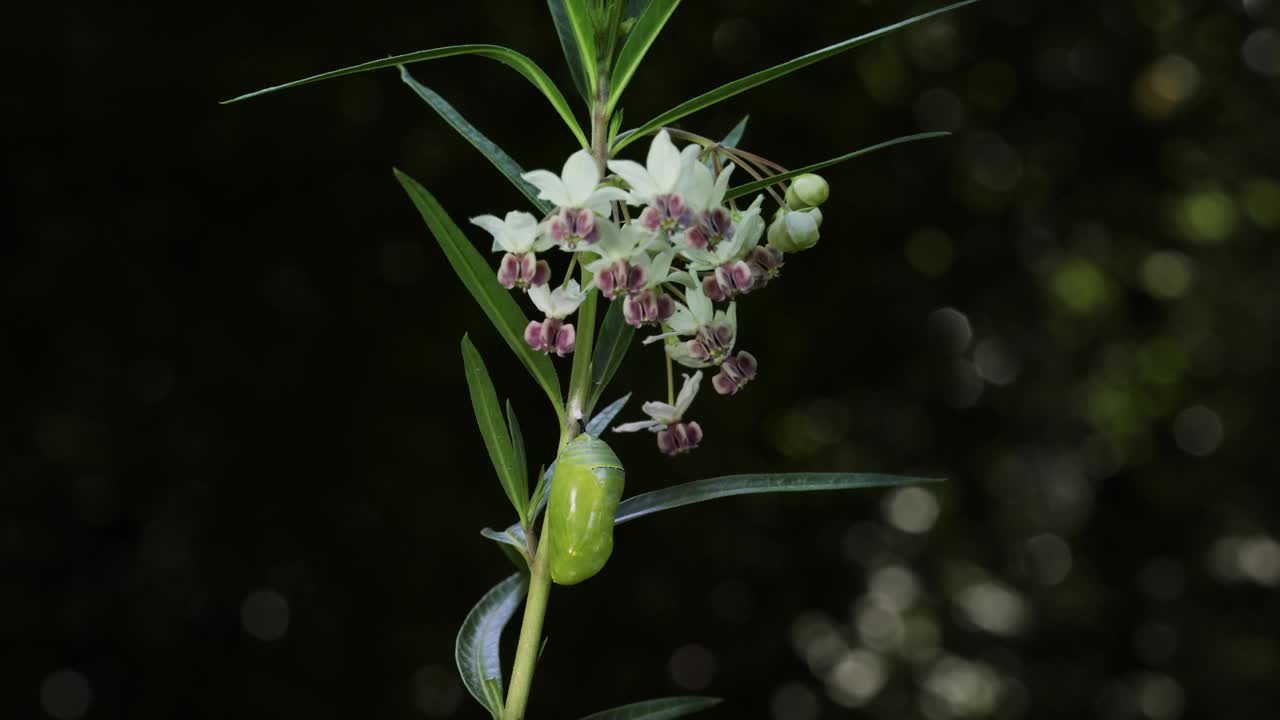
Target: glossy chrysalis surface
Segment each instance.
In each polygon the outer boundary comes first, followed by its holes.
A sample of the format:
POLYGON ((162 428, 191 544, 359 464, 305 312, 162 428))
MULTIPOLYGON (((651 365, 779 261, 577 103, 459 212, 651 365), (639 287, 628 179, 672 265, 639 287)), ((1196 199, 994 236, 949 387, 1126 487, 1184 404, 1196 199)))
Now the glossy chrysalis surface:
POLYGON ((568 443, 559 454, 552 479, 546 519, 549 535, 550 569, 553 582, 564 585, 572 585, 592 577, 602 569, 612 553, 614 517, 623 492, 625 474, 619 459, 605 442, 584 433, 568 443))

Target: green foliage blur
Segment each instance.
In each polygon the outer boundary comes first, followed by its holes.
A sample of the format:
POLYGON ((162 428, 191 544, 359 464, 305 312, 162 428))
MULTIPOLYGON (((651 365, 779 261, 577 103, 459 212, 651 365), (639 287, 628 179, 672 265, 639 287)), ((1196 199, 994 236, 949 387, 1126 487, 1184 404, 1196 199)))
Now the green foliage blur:
MULTIPOLYGON (((701 397, 702 449, 672 462, 644 435, 611 441, 626 466, 628 494, 713 475, 747 471, 844 470, 947 476, 945 486, 828 495, 746 497, 654 516, 619 528, 612 562, 591 582, 552 593, 547 644, 530 703, 536 718, 561 718, 656 695, 697 692, 729 699, 705 716, 814 720, 826 718, 1267 718, 1280 703, 1280 528, 1273 400, 1280 220, 1280 3, 1273 0, 1132 0, 1062 3, 989 0, 692 115, 680 127, 718 137, 750 113, 743 147, 792 168, 912 131, 952 130, 953 138, 895 148, 824 172, 832 191, 818 248, 790 258, 779 282, 740 306, 741 343, 760 359, 761 377, 735 398, 701 397)), ((479 529, 512 521, 472 420, 457 342, 468 331, 519 413, 533 466, 550 460, 557 434, 545 400, 466 295, 390 173, 395 164, 428 186, 457 219, 524 206, 519 194, 388 70, 222 108, 215 102, 255 88, 398 52, 466 42, 504 43, 530 55, 575 97, 543 3, 479 1, 124 6, 74 2, 8 8, 0 32, 10 60, 5 151, 6 441, 0 460, 0 712, 14 718, 480 718, 452 670, 453 635, 470 606, 510 568, 479 529)), ((626 128, 723 82, 941 4, 914 2, 770 3, 685 2, 629 88, 626 128)), ((496 63, 462 57, 416 66, 413 72, 527 167, 556 167, 574 146, 556 115, 523 79, 496 63)), ((604 402, 631 389, 641 401, 666 392, 660 353, 636 345, 604 402)))

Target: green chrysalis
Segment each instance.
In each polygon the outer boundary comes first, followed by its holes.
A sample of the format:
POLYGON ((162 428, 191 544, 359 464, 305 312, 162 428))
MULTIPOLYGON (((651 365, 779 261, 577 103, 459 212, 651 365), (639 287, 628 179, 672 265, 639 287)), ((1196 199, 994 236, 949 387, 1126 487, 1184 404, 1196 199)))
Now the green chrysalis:
POLYGON ((549 535, 550 568, 553 581, 563 585, 572 585, 592 577, 602 569, 612 553, 614 517, 623 492, 625 474, 619 459, 605 442, 584 433, 568 443, 559 454, 551 486, 546 518, 549 535))

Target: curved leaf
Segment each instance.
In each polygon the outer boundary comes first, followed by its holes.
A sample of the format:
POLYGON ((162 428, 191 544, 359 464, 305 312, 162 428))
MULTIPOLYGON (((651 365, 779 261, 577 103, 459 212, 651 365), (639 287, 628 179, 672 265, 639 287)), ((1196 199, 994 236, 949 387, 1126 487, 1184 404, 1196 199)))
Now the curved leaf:
POLYGON ((606 388, 621 365, 630 347, 636 329, 625 322, 622 301, 612 301, 606 313, 595 345, 591 367, 591 389, 583 410, 585 416, 589 416, 606 388))
POLYGON ((832 45, 728 83, 685 102, 659 115, 635 129, 619 136, 613 150, 618 151, 640 138, 681 118, 750 89, 815 63, 920 22, 974 3, 979 0, 965 0, 832 45))
POLYGON ((554 367, 547 356, 532 350, 522 336, 528 320, 510 295, 497 281, 494 271, 429 192, 409 176, 395 169, 395 175, 426 222, 455 272, 510 347, 546 393, 562 423, 563 411, 560 384, 554 367))
POLYGON ((477 149, 544 215, 550 213, 553 207, 550 203, 538 197, 538 190, 520 177, 525 171, 519 164, 495 143, 480 132, 440 95, 428 87, 419 83, 411 76, 406 68, 401 67, 401 79, 407 85, 436 111, 444 120, 477 149))
POLYGON ((419 51, 367 62, 247 93, 223 102, 222 104, 234 103, 262 95, 325 80, 424 61, 460 55, 475 55, 498 61, 516 70, 538 88, 549 101, 584 148, 588 147, 588 141, 565 98, 544 71, 526 56, 512 49, 492 44, 466 44, 419 51))
POLYGON ((635 72, 652 44, 680 3, 680 0, 652 0, 648 5, 631 30, 614 65, 610 81, 610 96, 606 111, 607 115, 612 113, 635 72))
POLYGON ((950 132, 928 132, 897 138, 855 151, 847 154, 783 173, 767 177, 761 180, 730 188, 724 198, 728 200, 762 190, 769 186, 806 173, 812 172, 864 155, 899 144, 948 136, 950 132))
POLYGON ((631 397, 630 392, 604 408, 587 422, 584 432, 598 437, 603 433, 625 406, 631 397))
POLYGON ((528 567, 529 559, 527 540, 521 525, 516 524, 500 532, 487 527, 481 530, 481 536, 498 543, 505 549, 512 548, 518 559, 523 558, 524 565, 517 564, 518 568, 528 567))
POLYGON ((710 500, 749 494, 823 491, 907 485, 939 481, 935 479, 875 474, 845 473, 788 473, 784 474, 750 474, 726 476, 701 480, 661 489, 624 499, 615 512, 615 525, 658 512, 710 500))
POLYGON ((496 717, 502 713, 502 689, 503 683, 499 645, 502 632, 525 596, 528 585, 528 574, 516 572, 486 593, 466 617, 458 634, 455 647, 455 659, 464 684, 475 699, 496 717))
POLYGON ((568 27, 574 38, 586 82, 588 104, 590 104, 598 78, 596 37, 590 8, 591 0, 562 0, 568 27))
POLYGON ((750 117, 749 114, 743 117, 725 136, 719 143, 722 146, 728 148, 736 148, 740 142, 745 132, 750 117))
POLYGON ((508 430, 508 424, 504 423, 496 392, 482 358, 468 337, 464 335, 461 345, 465 371, 465 376, 475 416, 487 450, 503 488, 522 521, 527 518, 528 487, 524 469, 517 466, 523 462, 523 442, 521 438, 518 454, 508 430))
POLYGON ((719 698, 691 696, 657 699, 631 704, 589 715, 581 720, 669 720, 690 715, 718 704, 723 701, 719 698))
POLYGON ((586 73, 583 60, 565 4, 565 0, 548 0, 548 8, 553 20, 557 33, 573 83, 585 101, 590 104, 591 93, 587 84, 586 73))

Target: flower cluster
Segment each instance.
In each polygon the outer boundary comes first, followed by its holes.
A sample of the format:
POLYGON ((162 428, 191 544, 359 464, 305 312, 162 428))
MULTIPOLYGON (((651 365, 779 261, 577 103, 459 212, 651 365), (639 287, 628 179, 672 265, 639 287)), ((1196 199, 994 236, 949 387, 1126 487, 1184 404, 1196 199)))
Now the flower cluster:
POLYGON ((565 356, 574 352, 576 333, 569 319, 592 290, 621 305, 625 321, 636 328, 651 327, 658 331, 644 339, 644 344, 661 343, 670 361, 698 371, 686 378, 677 398, 643 404, 649 419, 617 426, 615 432, 654 431, 660 451, 674 456, 696 448, 703 437, 700 424, 683 419, 702 382, 702 369, 715 368, 711 386, 721 395, 734 395, 757 376, 757 358, 745 351, 735 351, 738 333, 737 298, 765 287, 780 274, 785 256, 816 245, 829 186, 819 175, 806 174, 793 179, 769 224, 762 217, 763 194, 743 209, 725 200, 736 161, 750 167, 745 156, 713 143, 677 149, 666 129, 654 136, 645 165, 629 160, 609 160, 607 179, 589 152, 579 151, 570 156, 559 175, 540 169, 522 175, 555 209, 540 220, 526 212, 510 212, 502 219, 487 214, 470 220, 493 235, 493 252, 502 254, 496 275, 504 288, 523 290, 544 317, 528 324, 523 337, 533 350, 565 356), (575 255, 591 280, 583 287, 569 276, 553 289, 550 264, 538 254, 555 249, 575 255), (721 157, 731 160, 721 168, 721 157))

